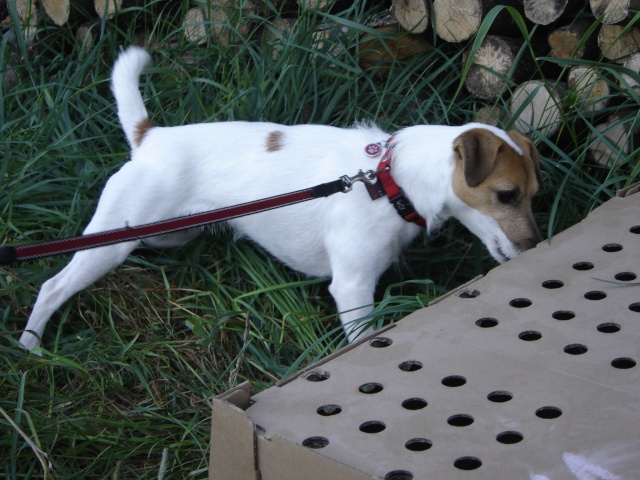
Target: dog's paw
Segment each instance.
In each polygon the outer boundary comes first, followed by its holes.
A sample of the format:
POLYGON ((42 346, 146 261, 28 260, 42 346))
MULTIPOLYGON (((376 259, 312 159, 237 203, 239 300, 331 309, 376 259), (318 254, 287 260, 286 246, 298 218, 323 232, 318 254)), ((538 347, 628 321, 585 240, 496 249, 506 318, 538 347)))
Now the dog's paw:
POLYGON ((19 341, 20 345, 25 349, 39 356, 42 355, 38 352, 35 352, 34 349, 40 348, 40 340, 36 336, 29 332, 24 332, 21 337, 19 341))
POLYGON ((367 323, 363 323, 363 325, 357 325, 349 331, 345 332, 349 344, 351 344, 358 340, 367 336, 371 334, 375 331, 373 328, 367 326, 367 323))

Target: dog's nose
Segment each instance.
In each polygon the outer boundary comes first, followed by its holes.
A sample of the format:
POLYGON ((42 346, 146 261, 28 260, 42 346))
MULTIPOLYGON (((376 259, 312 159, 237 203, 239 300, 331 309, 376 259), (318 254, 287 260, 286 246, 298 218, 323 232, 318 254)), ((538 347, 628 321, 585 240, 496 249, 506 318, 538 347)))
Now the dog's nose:
POLYGON ((536 225, 530 237, 525 239, 521 242, 519 246, 523 252, 524 251, 528 250, 539 244, 543 239, 542 235, 539 229, 536 225))

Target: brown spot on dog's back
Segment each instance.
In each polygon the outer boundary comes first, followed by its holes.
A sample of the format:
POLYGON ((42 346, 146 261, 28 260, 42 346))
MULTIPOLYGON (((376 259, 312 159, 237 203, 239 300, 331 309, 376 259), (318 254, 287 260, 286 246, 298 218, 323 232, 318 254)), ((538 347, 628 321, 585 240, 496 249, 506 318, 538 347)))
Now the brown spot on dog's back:
POLYGON ((136 126, 134 142, 136 147, 140 146, 146 135, 154 126, 148 117, 139 122, 136 126))
POLYGON ((266 143, 266 147, 268 152, 275 152, 281 149, 283 145, 283 140, 284 134, 279 131, 273 131, 268 135, 266 143))

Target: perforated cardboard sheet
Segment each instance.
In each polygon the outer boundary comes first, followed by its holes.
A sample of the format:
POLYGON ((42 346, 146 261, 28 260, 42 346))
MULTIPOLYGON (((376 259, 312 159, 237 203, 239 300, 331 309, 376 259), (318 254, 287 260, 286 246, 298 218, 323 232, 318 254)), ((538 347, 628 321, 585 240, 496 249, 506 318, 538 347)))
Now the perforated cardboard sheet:
POLYGON ((221 399, 214 406, 213 434, 210 478, 250 478, 275 479, 317 478, 444 479, 618 480, 640 478, 640 214, 640 195, 632 189, 593 211, 587 219, 439 301, 403 319, 394 326, 249 399, 240 409, 221 399), (251 426, 251 435, 244 435, 254 450, 251 476, 228 476, 234 467, 233 453, 223 447, 237 435, 232 423, 215 420, 233 407, 238 419, 251 426), (306 465, 312 465, 317 476, 307 476, 306 465))

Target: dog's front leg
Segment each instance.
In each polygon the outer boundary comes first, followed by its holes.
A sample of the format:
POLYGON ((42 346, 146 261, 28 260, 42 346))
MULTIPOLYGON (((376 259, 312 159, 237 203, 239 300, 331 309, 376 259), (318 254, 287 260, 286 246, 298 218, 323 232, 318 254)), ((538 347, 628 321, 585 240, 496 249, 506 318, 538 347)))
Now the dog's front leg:
POLYGON ((368 325, 373 319, 367 317, 373 309, 375 284, 377 280, 377 275, 367 276, 350 270, 344 271, 334 269, 333 277, 329 289, 335 301, 341 322, 348 340, 350 344, 360 336, 370 333, 373 329, 368 325))

